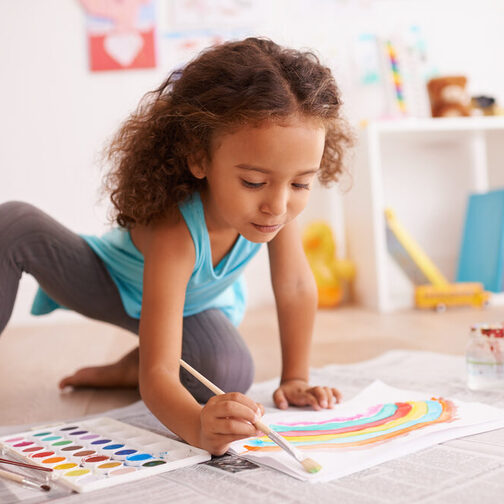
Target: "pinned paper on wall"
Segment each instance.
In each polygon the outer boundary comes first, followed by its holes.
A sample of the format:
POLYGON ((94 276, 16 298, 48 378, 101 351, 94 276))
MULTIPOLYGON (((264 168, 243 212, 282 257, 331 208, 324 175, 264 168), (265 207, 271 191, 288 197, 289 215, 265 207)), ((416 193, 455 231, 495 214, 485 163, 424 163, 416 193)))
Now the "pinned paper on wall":
POLYGON ((468 403, 390 387, 377 380, 352 400, 338 405, 333 410, 315 411, 296 411, 268 414, 264 416, 263 421, 311 458, 321 464, 322 470, 316 474, 309 474, 266 436, 237 441, 231 445, 232 451, 254 462, 272 467, 297 478, 314 482, 332 480, 408 454, 451 439, 504 427, 504 410, 478 403, 468 403))
POLYGON ((237 40, 245 38, 253 34, 264 15, 262 4, 254 0, 179 0, 175 2, 165 0, 159 3, 159 28, 161 45, 160 50, 163 62, 172 67, 177 67, 184 64, 205 48, 216 45, 228 40, 237 40))
POLYGON ((430 107, 426 85, 427 80, 438 73, 428 58, 427 45, 420 25, 403 25, 394 31, 385 27, 360 33, 354 40, 353 63, 355 76, 356 92, 358 96, 356 113, 360 119, 370 120, 409 117, 430 117, 430 107))
POLYGON ((79 0, 85 11, 87 16, 87 31, 90 67, 90 71, 123 70, 128 69, 151 68, 156 67, 155 34, 155 12, 153 0, 124 0, 120 2, 113 0, 79 0))

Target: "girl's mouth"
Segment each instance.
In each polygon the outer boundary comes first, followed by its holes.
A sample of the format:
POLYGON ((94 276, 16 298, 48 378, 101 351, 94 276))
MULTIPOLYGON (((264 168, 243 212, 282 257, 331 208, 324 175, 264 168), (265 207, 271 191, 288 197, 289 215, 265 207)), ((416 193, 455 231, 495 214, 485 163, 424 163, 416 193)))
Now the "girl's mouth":
POLYGON ((255 228, 259 231, 265 233, 271 233, 276 231, 281 228, 281 224, 271 225, 261 225, 253 223, 252 223, 255 228))

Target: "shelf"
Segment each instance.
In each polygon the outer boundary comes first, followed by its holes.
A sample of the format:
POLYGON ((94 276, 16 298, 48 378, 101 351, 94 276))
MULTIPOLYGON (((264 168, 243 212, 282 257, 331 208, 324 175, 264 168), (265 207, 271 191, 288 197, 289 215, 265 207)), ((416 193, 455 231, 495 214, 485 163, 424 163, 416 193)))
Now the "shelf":
POLYGON ((468 195, 504 187, 504 171, 501 164, 504 154, 504 117, 471 117, 469 118, 409 119, 371 122, 361 130, 353 170, 353 186, 344 199, 344 203, 348 256, 356 263, 357 273, 354 290, 359 304, 382 311, 389 311, 413 305, 413 287, 389 256, 385 236, 384 208, 389 207, 395 210, 398 218, 427 254, 449 280, 454 281, 468 195))
POLYGON ((499 130, 504 129, 504 116, 500 116, 488 117, 483 116, 479 117, 443 118, 407 119, 403 119, 371 122, 367 127, 375 129, 377 133, 412 133, 452 131, 478 131, 499 130))

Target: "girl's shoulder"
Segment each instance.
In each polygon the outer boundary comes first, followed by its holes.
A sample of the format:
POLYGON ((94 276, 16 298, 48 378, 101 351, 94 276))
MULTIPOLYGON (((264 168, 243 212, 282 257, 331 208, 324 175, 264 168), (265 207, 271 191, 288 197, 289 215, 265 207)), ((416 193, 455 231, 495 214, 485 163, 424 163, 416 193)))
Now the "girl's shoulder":
POLYGON ((190 233, 182 216, 178 210, 177 210, 150 224, 146 225, 137 225, 130 230, 130 235, 133 242, 137 249, 143 254, 145 258, 149 257, 154 251, 162 253, 168 249, 173 253, 178 250, 181 253, 188 254, 194 254, 194 248, 190 233))

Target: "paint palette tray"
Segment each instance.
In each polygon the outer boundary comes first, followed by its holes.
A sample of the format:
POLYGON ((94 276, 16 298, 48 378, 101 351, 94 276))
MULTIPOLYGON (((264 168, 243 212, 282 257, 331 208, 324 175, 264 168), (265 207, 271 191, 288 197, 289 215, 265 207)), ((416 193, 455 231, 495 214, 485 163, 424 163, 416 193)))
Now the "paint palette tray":
POLYGON ((0 437, 0 451, 17 460, 53 469, 53 479, 77 492, 86 492, 111 486, 210 460, 211 455, 203 450, 141 428, 130 425, 111 418, 102 417, 69 424, 63 424, 0 437))

